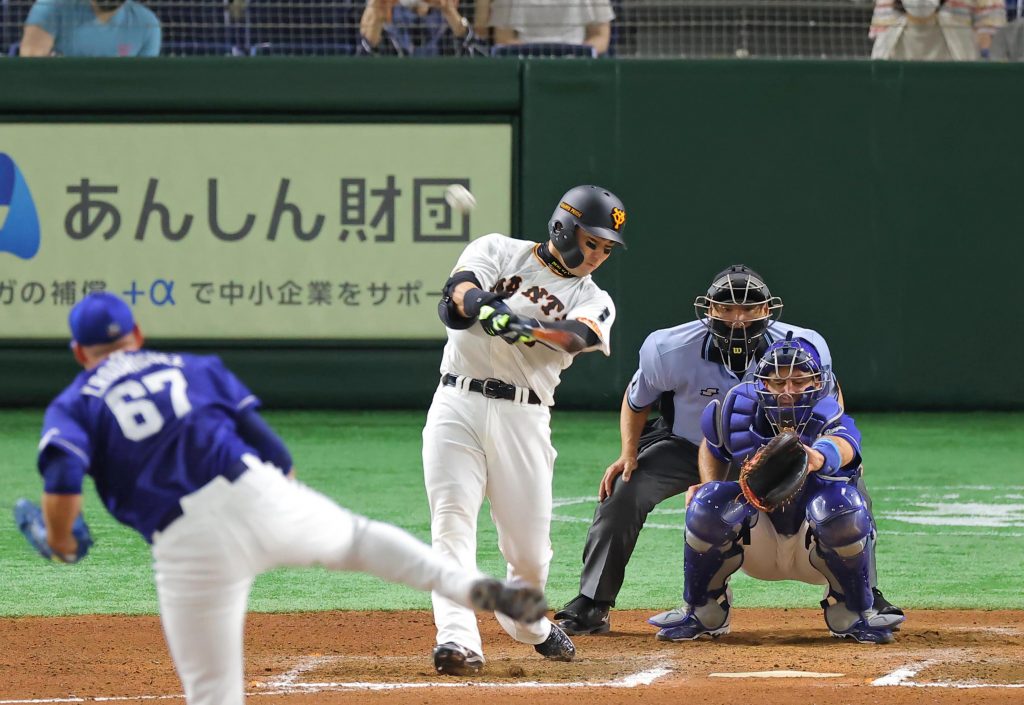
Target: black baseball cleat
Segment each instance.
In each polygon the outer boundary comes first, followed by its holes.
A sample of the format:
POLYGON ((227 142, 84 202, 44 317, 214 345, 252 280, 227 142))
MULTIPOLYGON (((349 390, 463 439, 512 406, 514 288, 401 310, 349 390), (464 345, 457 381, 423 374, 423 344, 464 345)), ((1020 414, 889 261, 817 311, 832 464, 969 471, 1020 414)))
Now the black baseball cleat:
POLYGON ((873 607, 880 615, 891 617, 890 621, 891 627, 894 631, 898 630, 899 626, 905 619, 905 615, 902 609, 889 602, 878 588, 874 587, 872 590, 874 600, 873 607))
POLYGON ((502 613, 515 620, 527 624, 535 622, 543 618, 547 611, 547 604, 543 592, 536 588, 520 582, 506 582, 491 578, 484 578, 474 582, 470 591, 470 601, 475 609, 483 611, 494 611, 502 613))
POLYGON ((575 655, 576 651, 572 641, 558 625, 552 624, 550 633, 547 639, 543 642, 534 646, 535 650, 546 659, 557 661, 572 661, 575 655))
POLYGON ((559 627, 569 635, 574 636, 592 634, 604 634, 610 631, 609 611, 610 607, 607 603, 598 603, 590 598, 583 595, 579 595, 567 604, 559 611, 555 613, 554 617, 559 627))
POLYGON ((453 642, 449 642, 435 646, 433 652, 434 667, 437 674, 461 676, 468 676, 480 673, 484 664, 483 656, 477 653, 453 642))

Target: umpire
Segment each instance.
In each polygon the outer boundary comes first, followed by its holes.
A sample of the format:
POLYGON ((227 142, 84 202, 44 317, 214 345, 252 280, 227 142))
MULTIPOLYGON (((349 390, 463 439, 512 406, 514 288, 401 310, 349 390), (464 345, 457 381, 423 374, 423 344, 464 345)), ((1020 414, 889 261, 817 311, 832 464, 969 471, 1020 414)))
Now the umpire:
MULTIPOLYGON (((777 321, 782 309, 782 299, 772 296, 762 277, 746 266, 738 263, 715 275, 707 294, 695 300, 697 320, 649 334, 640 351, 640 364, 624 394, 620 414, 621 456, 607 468, 599 486, 599 502, 585 544, 579 594, 554 616, 569 635, 600 634, 610 631, 609 611, 622 587, 625 569, 647 516, 656 505, 698 483, 698 447, 701 439, 700 418, 704 407, 714 399, 723 400, 728 390, 741 381, 772 342, 786 337, 787 332, 810 341, 821 354, 823 368, 830 369, 833 364, 827 344, 817 332, 777 321), (657 403, 662 416, 648 422, 649 412, 657 403)), ((672 611, 652 620, 672 620, 672 611)))

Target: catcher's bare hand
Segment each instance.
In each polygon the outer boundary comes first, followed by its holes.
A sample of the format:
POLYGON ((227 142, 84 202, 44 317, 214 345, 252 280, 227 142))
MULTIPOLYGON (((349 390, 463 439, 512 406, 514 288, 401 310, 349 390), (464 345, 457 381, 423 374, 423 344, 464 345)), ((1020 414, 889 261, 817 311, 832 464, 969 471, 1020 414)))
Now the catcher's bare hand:
POLYGON ((803 444, 808 456, 808 472, 818 472, 824 464, 824 457, 822 453, 804 444, 803 444))
POLYGON ((621 456, 607 468, 601 481, 599 491, 599 501, 603 502, 604 500, 612 495, 614 482, 619 475, 623 475, 623 482, 629 482, 632 474, 637 468, 637 460, 636 456, 621 456))
POLYGON ((701 482, 702 483, 695 484, 688 487, 685 497, 685 507, 688 507, 692 500, 695 494, 705 483, 701 482))

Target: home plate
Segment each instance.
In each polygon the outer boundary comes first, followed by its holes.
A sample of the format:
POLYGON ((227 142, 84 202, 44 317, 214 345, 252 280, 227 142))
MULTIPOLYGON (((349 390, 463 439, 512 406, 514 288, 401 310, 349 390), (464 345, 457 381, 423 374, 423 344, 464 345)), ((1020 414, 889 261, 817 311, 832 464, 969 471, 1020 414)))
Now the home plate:
POLYGON ((830 678, 841 677, 845 674, 839 673, 815 672, 783 670, 776 671, 745 672, 725 673, 711 673, 708 677, 729 678, 830 678))

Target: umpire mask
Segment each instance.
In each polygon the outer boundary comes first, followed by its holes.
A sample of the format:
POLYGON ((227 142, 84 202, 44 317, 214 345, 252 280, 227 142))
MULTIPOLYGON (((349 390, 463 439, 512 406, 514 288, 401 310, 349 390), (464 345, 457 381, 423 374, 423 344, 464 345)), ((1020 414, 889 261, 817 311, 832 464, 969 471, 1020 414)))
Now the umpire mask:
POLYGON ((694 303, 695 314, 709 330, 714 345, 721 353, 726 364, 735 372, 745 371, 753 361, 768 326, 780 318, 783 305, 781 298, 772 296, 762 277, 745 265, 739 264, 730 267, 716 275, 705 295, 697 297, 694 303))

